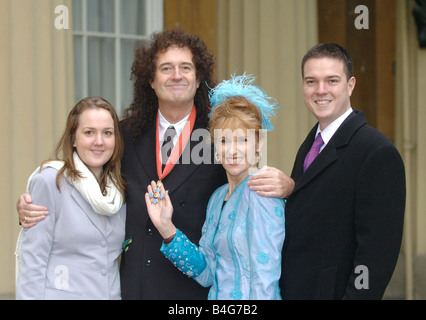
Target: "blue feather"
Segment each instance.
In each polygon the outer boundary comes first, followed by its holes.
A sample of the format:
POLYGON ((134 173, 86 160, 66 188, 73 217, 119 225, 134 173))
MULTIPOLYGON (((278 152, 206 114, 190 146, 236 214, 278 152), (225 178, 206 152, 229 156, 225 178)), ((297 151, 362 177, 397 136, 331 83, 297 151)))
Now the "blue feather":
POLYGON ((262 88, 253 84, 256 78, 251 75, 244 74, 239 76, 232 75, 230 80, 224 80, 208 93, 213 110, 218 105, 226 101, 230 96, 243 96, 259 108, 262 116, 262 128, 270 132, 274 128, 270 120, 272 116, 275 116, 275 110, 280 108, 278 101, 274 98, 268 96, 262 88))

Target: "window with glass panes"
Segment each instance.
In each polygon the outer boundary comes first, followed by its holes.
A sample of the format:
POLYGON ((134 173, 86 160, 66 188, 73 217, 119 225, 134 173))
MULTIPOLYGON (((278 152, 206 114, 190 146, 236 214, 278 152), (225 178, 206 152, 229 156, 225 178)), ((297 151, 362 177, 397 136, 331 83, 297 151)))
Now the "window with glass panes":
POLYGON ((87 96, 101 96, 110 102, 121 116, 124 109, 130 105, 132 98, 131 66, 134 58, 134 50, 137 44, 147 39, 152 32, 163 30, 163 0, 72 0, 74 53, 75 102, 87 96))

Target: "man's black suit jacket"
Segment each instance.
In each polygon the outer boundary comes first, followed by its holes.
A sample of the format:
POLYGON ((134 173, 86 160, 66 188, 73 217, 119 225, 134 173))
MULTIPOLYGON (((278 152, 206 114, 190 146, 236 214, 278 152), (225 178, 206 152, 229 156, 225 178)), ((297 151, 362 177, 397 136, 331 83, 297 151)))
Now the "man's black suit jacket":
MULTIPOLYGON (((149 218, 144 198, 148 184, 152 181, 158 181, 156 165, 156 127, 155 122, 139 139, 134 140, 129 133, 125 123, 121 123, 125 147, 122 169, 126 182, 127 204, 126 239, 131 241, 122 256, 120 269, 122 294, 122 299, 207 299, 208 288, 203 288, 195 281, 182 274, 174 265, 159 252, 163 240, 149 218)), ((227 182, 224 168, 219 164, 194 164, 192 157, 189 164, 183 164, 181 158, 171 172, 163 181, 165 187, 169 192, 174 209, 173 222, 191 241, 197 244, 201 236, 201 230, 205 219, 208 200, 216 188, 227 182)), ((197 120, 192 135, 184 153, 195 148, 201 149, 199 143, 206 143, 193 138, 196 130, 202 128, 197 120)))
POLYGON ((283 299, 381 299, 395 267, 401 244, 405 203, 405 174, 402 159, 393 144, 382 134, 368 125, 362 112, 354 111, 344 122, 305 173, 303 173, 303 162, 314 140, 317 126, 313 128, 301 146, 296 157, 292 175, 296 187, 286 203, 286 235, 282 258, 282 273, 280 284, 283 299))

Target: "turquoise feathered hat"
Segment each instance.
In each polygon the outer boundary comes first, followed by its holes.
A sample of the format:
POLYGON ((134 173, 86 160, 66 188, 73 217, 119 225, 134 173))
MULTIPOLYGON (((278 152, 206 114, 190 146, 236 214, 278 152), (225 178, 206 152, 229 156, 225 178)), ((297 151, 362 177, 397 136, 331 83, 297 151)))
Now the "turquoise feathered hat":
POLYGON ((239 76, 232 75, 230 80, 224 80, 208 93, 213 110, 218 105, 226 101, 229 96, 243 96, 259 108, 262 116, 262 128, 270 132, 274 128, 271 122, 270 118, 275 115, 275 110, 280 108, 278 102, 275 98, 269 97, 261 87, 253 84, 256 78, 251 75, 244 74, 239 76))

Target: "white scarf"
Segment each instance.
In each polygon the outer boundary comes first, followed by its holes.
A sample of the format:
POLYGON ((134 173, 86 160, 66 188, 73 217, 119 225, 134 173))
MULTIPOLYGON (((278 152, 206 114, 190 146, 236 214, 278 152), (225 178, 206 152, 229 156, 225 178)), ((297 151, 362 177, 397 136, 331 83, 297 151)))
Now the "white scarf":
MULTIPOLYGON (((83 177, 75 180, 70 179, 64 171, 64 176, 79 192, 83 197, 92 207, 96 213, 107 216, 113 216, 119 211, 123 203, 123 198, 117 187, 113 184, 111 179, 107 176, 107 186, 106 184, 107 195, 103 195, 99 186, 99 184, 92 172, 87 167, 80 158, 76 152, 74 152, 73 157, 75 167, 80 172, 83 177)), ((63 167, 64 163, 63 161, 50 161, 43 166, 46 167, 52 167, 59 170, 63 167)), ((41 171, 39 166, 28 179, 27 190, 33 177, 41 171)))
MULTIPOLYGON (((65 178, 76 188, 87 202, 91 205, 95 212, 102 215, 111 216, 115 215, 120 209, 123 203, 123 197, 115 185, 111 181, 110 177, 107 178, 107 187, 106 185, 107 195, 103 196, 98 183, 94 175, 87 167, 80 158, 76 152, 74 152, 73 157, 76 169, 82 174, 83 178, 80 178, 74 181, 67 176, 65 171, 64 174, 65 178)), ((15 269, 16 281, 18 278, 21 260, 21 254, 22 228, 18 236, 15 252, 16 259, 15 269)), ((50 161, 43 166, 46 167, 52 167, 59 170, 63 167, 64 163, 63 161, 50 161)), ((29 188, 30 182, 34 176, 40 172, 40 167, 38 167, 31 175, 28 180, 27 188, 27 192, 29 192, 29 188)))

